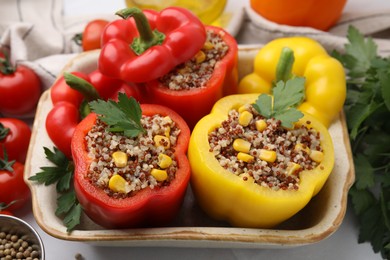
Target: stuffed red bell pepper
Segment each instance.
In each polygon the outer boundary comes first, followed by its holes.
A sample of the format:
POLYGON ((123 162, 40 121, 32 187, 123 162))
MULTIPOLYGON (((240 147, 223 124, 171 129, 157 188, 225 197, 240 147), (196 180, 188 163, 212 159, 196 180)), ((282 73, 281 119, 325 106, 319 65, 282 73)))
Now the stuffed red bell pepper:
POLYGON ((167 74, 171 69, 193 57, 202 47, 206 39, 206 32, 204 26, 198 18, 189 11, 185 9, 177 7, 170 7, 159 12, 148 10, 141 11, 139 8, 128 8, 118 11, 117 14, 123 18, 113 21, 107 25, 102 35, 102 49, 99 58, 99 70, 106 75, 115 78, 119 78, 127 82, 144 82, 152 80, 167 74))
POLYGON ((139 94, 137 86, 128 84, 116 79, 112 79, 104 76, 97 70, 87 75, 79 72, 74 72, 70 74, 66 74, 58 79, 52 87, 50 93, 53 106, 46 119, 46 129, 49 136, 57 148, 65 154, 69 158, 71 158, 71 151, 70 147, 71 139, 75 128, 83 116, 89 112, 84 100, 90 101, 98 98, 107 99, 111 98, 116 100, 118 92, 122 92, 129 96, 139 99, 141 95, 139 94), (74 87, 78 87, 79 89, 72 88, 67 84, 70 84, 74 87))
POLYGON ((225 95, 233 94, 237 92, 238 80, 237 64, 238 54, 238 48, 235 39, 228 33, 221 28, 210 26, 206 26, 207 40, 202 48, 194 57, 179 65, 159 79, 145 83, 151 102, 167 106, 179 113, 184 118, 192 129, 198 120, 209 113, 215 102, 225 95))
POLYGON ((74 184, 76 195, 86 214, 99 225, 109 228, 118 228, 154 226, 164 225, 170 222, 176 215, 181 205, 190 176, 189 164, 186 155, 190 135, 190 131, 186 123, 176 112, 163 106, 148 104, 139 105, 133 98, 128 98, 123 94, 119 94, 118 102, 97 100, 90 103, 92 111, 77 127, 72 138, 72 153, 75 165, 74 184))

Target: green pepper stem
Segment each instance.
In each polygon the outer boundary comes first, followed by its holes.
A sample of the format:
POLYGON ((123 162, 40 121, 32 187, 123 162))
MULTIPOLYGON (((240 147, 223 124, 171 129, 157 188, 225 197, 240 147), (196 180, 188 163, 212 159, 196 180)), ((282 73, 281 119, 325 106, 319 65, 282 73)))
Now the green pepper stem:
POLYGON ((292 71, 292 67, 295 59, 293 50, 288 47, 284 47, 281 52, 281 53, 276 69, 276 82, 283 81, 285 82, 293 77, 292 71))
POLYGON ((127 18, 133 17, 135 21, 140 37, 139 38, 135 38, 131 46, 133 50, 137 55, 141 54, 149 48, 156 45, 162 44, 165 38, 164 34, 156 30, 152 31, 152 30, 146 16, 141 9, 134 7, 130 8, 125 8, 116 12, 116 14, 124 19, 129 19, 127 18))
POLYGON ((64 74, 64 78, 66 82, 71 88, 76 90, 82 94, 86 100, 90 101, 95 100, 100 98, 100 97, 97 91, 89 82, 70 73, 65 72, 64 74))

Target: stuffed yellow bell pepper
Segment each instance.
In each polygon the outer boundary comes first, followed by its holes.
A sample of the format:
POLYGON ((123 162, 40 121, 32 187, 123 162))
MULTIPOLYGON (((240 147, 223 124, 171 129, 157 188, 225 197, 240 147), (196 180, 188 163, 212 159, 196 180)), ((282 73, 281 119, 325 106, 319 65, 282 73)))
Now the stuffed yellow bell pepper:
MULTIPOLYGON (((337 60, 329 55, 323 47, 315 40, 305 37, 291 37, 287 38, 280 38, 270 42, 260 49, 254 60, 254 70, 252 74, 247 75, 240 81, 238 93, 271 93, 273 81, 277 81, 277 68, 280 56, 283 48, 288 47, 293 51, 295 60, 292 66, 292 75, 302 76, 306 78, 306 97, 303 103, 299 107, 300 110, 316 116, 327 128, 337 116, 342 109, 346 96, 346 82, 345 73, 342 64, 337 60)), ((281 61, 282 63, 287 61, 281 61)))
MULTIPOLYGON (((216 142, 213 135, 221 135, 218 145, 223 146, 224 141, 237 134, 245 136, 240 129, 247 128, 253 132, 267 131, 261 123, 252 116, 248 104, 254 103, 259 94, 237 94, 222 98, 215 104, 210 114, 202 118, 194 128, 190 140, 188 154, 192 172, 191 185, 196 198, 202 209, 214 219, 227 221, 234 226, 243 227, 270 228, 290 218, 304 207, 322 188, 334 166, 334 153, 332 140, 326 127, 313 117, 305 113, 294 125, 294 129, 305 128, 315 130, 320 137, 316 146, 321 146, 321 151, 308 152, 311 148, 306 145, 300 146, 305 152, 300 151, 304 157, 311 156, 317 162, 307 169, 302 170, 297 163, 289 162, 284 178, 288 184, 282 182, 278 184, 271 178, 252 174, 258 167, 265 171, 269 170, 266 166, 277 167, 277 161, 285 160, 285 157, 273 154, 271 145, 265 146, 260 149, 251 149, 247 141, 237 138, 229 149, 230 144, 226 144, 228 148, 222 152, 215 152, 211 144, 216 142), (226 165, 233 160, 224 160, 218 159, 219 154, 231 153, 238 157, 232 164, 233 171, 226 165), (238 124, 228 120, 230 114, 234 119, 234 114, 240 114, 237 116, 238 124), (232 132, 226 132, 222 127, 229 125, 233 128, 232 132), (261 158, 260 163, 251 164, 255 158, 261 158), (295 184, 291 179, 298 179, 295 184)), ((256 142, 256 138, 252 137, 252 143, 256 142)), ((271 128, 276 126, 271 124, 271 128)))

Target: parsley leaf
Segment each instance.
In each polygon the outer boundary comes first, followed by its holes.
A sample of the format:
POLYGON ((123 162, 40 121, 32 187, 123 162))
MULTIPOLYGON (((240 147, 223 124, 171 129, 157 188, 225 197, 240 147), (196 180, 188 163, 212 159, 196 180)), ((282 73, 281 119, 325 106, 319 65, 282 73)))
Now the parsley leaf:
POLYGON ((59 196, 57 200, 57 203, 58 207, 55 213, 56 215, 60 217, 65 214, 64 220, 63 221, 67 228, 68 233, 69 232, 75 228, 80 222, 81 215, 82 211, 81 205, 78 202, 74 191, 72 190, 59 196))
POLYGON ((294 123, 298 121, 304 114, 295 107, 302 102, 305 96, 305 78, 301 77, 296 77, 285 81, 287 82, 281 81, 277 82, 273 89, 273 97, 266 94, 261 94, 258 98, 253 105, 257 112, 267 118, 274 118, 281 121, 281 125, 288 128, 292 128, 294 123))
POLYGON ((44 151, 47 159, 55 165, 53 166, 40 167, 41 171, 30 177, 29 180, 36 181, 41 184, 48 185, 56 184, 56 190, 59 195, 57 199, 57 208, 55 214, 60 217, 63 217, 63 222, 67 228, 68 233, 80 223, 81 211, 82 213, 81 206, 78 202, 71 184, 73 179, 74 166, 72 161, 68 160, 66 156, 54 146, 52 152, 48 147, 44 147, 44 151))
POLYGON ((272 96, 265 94, 261 94, 253 105, 254 108, 262 115, 267 118, 271 118, 273 114, 272 107, 272 96))
POLYGON ((56 166, 48 166, 39 168, 43 171, 37 173, 36 175, 30 177, 29 180, 36 181, 39 183, 43 183, 47 186, 52 184, 57 183, 56 188, 57 192, 63 192, 69 189, 74 169, 73 163, 67 159, 65 155, 59 150, 55 147, 53 148, 54 152, 49 149, 44 147, 45 154, 47 159, 52 162, 56 166))
POLYGON ((358 190, 366 189, 367 188, 371 188, 375 185, 374 174, 374 170, 370 163, 365 156, 361 154, 357 154, 354 159, 355 164, 356 168, 355 167, 355 172, 357 176, 355 185, 358 190))
POLYGON ((109 127, 109 131, 114 132, 123 132, 125 136, 132 137, 136 137, 141 133, 145 131, 141 123, 142 112, 139 103, 132 97, 128 98, 125 93, 118 93, 118 102, 111 100, 106 101, 100 100, 93 101, 89 103, 91 110, 98 114, 99 114, 99 119, 106 123, 109 127))
POLYGON ((333 55, 342 63, 347 71, 347 97, 344 108, 353 153, 356 177, 354 185, 350 189, 349 195, 353 205, 353 209, 359 222, 359 243, 370 242, 374 252, 380 252, 383 258, 390 259, 390 138, 390 125, 387 120, 390 116, 390 61, 388 57, 380 57, 377 52, 377 46, 371 37, 366 38, 355 28, 351 26, 348 30, 348 42, 345 46, 345 53, 341 54, 335 51, 333 55))

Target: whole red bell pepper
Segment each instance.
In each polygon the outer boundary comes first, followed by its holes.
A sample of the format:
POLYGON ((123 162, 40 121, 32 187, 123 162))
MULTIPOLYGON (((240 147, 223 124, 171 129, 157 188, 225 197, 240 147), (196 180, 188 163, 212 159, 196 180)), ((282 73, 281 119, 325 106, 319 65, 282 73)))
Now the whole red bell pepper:
POLYGON ((221 36, 223 40, 228 46, 228 51, 224 57, 219 61, 215 65, 212 76, 204 87, 194 88, 186 90, 174 90, 170 89, 157 79, 146 83, 147 90, 150 100, 154 103, 169 107, 179 113, 186 121, 192 129, 199 119, 208 114, 215 102, 223 96, 236 93, 238 85, 238 74, 237 70, 238 50, 237 44, 235 40, 231 35, 220 28, 211 26, 206 26, 206 31, 212 31, 216 34, 221 36))
POLYGON ((186 154, 190 135, 190 131, 186 123, 177 113, 170 109, 159 105, 149 104, 141 104, 142 114, 148 116, 158 114, 162 116, 169 116, 177 125, 180 130, 174 153, 178 168, 175 174, 175 178, 167 186, 151 189, 149 187, 141 190, 133 196, 119 199, 111 197, 104 190, 94 186, 86 176, 91 162, 85 143, 85 137, 88 132, 95 124, 97 117, 96 113, 91 113, 84 119, 80 123, 75 130, 72 141, 72 152, 75 165, 74 180, 74 186, 77 198, 82 206, 84 211, 92 220, 98 224, 108 228, 116 228, 167 225, 177 214, 185 194, 186 189, 190 178, 190 170, 188 160, 186 154))
POLYGON ((80 109, 88 107, 81 105, 86 95, 92 96, 88 100, 99 98, 106 100, 109 99, 117 100, 118 91, 124 93, 128 96, 131 96, 139 100, 141 95, 138 90, 137 86, 115 79, 109 78, 103 75, 97 70, 87 75, 80 72, 72 72, 73 75, 86 81, 86 82, 91 84, 94 90, 89 90, 95 93, 83 93, 69 86, 63 76, 58 79, 52 87, 50 93, 53 106, 46 118, 46 130, 50 138, 58 149, 64 153, 69 158, 71 158, 71 150, 70 145, 72 136, 75 128, 80 121, 82 117, 80 109))
POLYGON ((124 19, 115 20, 106 26, 105 30, 102 35, 102 49, 99 58, 99 70, 106 75, 115 78, 119 78, 128 82, 145 82, 155 79, 164 75, 176 66, 193 57, 202 47, 206 39, 206 34, 204 26, 200 20, 188 10, 177 7, 170 7, 159 12, 148 10, 142 11, 137 8, 127 8, 119 11, 116 13, 124 19))

